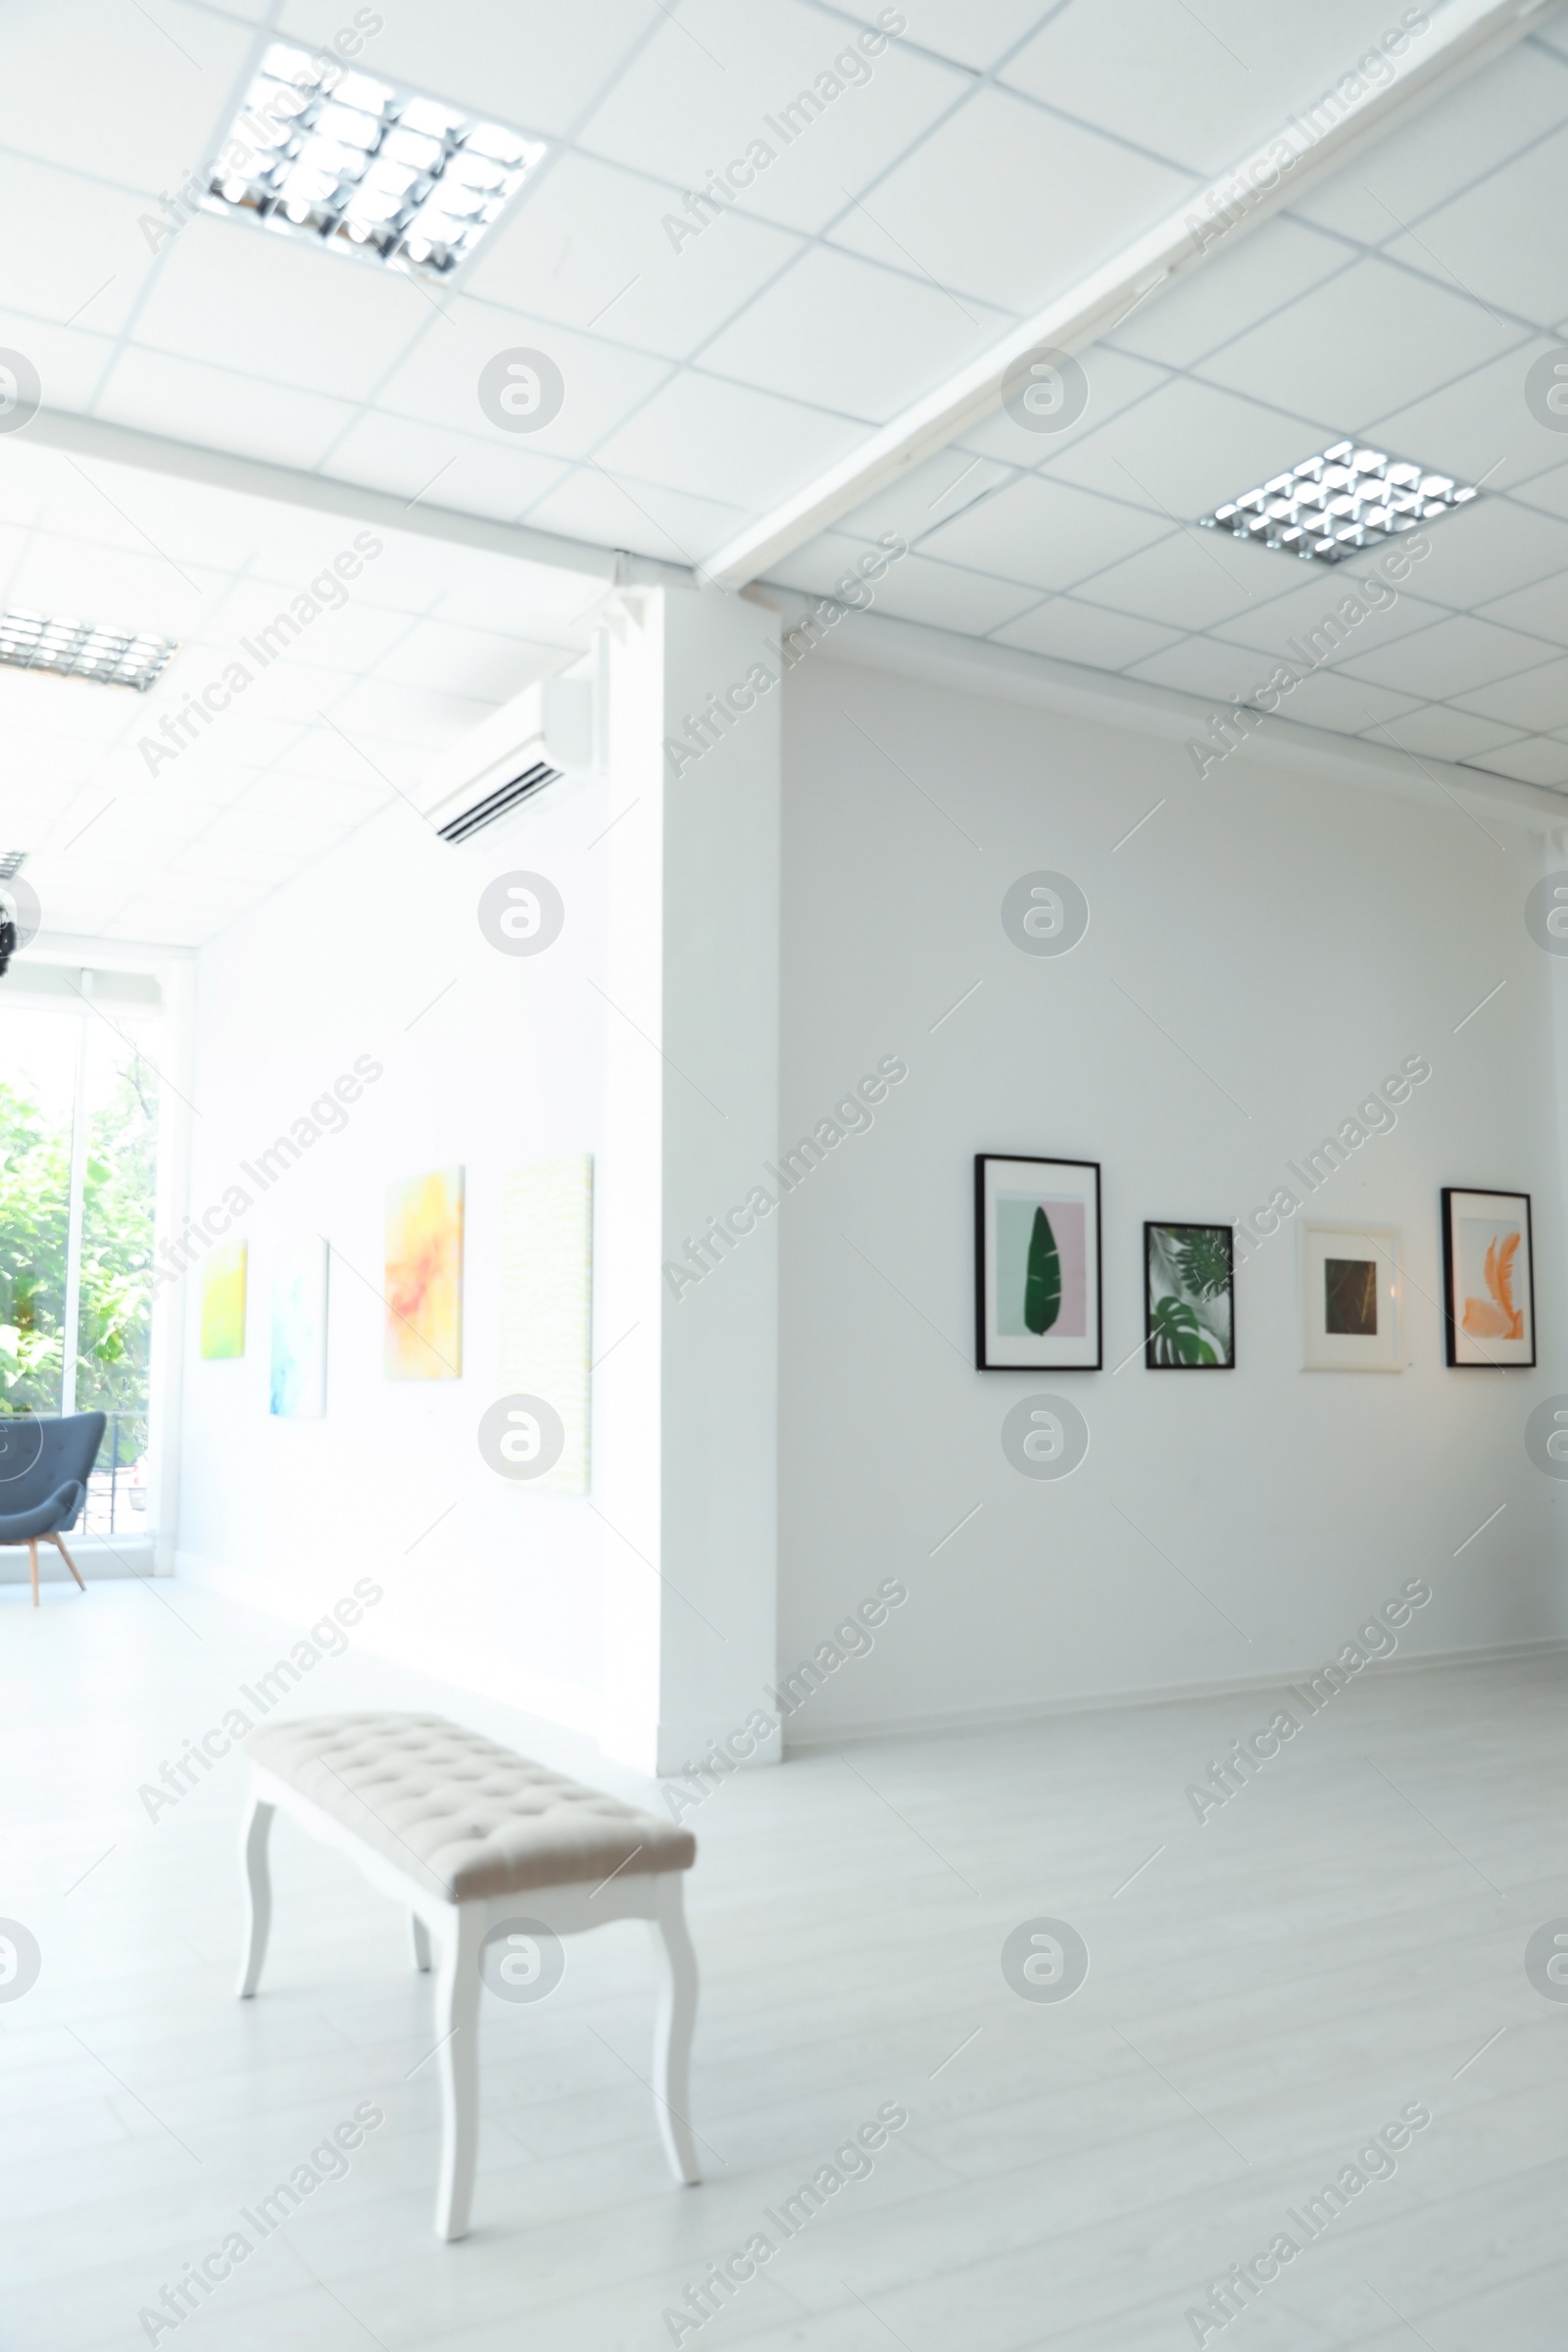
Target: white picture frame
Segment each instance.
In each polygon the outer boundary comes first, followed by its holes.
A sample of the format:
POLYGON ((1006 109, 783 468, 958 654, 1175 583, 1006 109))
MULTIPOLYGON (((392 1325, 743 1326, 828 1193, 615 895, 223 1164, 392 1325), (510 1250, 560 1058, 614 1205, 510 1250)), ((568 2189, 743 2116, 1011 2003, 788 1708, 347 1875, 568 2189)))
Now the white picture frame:
POLYGON ((1306 1222, 1300 1228, 1302 1368, 1311 1371, 1398 1372, 1404 1368, 1402 1232, 1399 1228, 1362 1224, 1325 1224, 1306 1222))

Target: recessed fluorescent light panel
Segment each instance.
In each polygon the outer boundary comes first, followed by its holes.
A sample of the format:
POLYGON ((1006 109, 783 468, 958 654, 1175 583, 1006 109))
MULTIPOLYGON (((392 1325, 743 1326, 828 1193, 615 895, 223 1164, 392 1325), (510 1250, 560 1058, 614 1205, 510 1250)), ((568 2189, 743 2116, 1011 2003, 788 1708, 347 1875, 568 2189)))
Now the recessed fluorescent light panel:
POLYGON ((288 45, 272 43, 210 174, 202 209, 254 221, 276 232, 313 237, 330 249, 374 260, 407 272, 443 279, 464 261, 546 151, 542 142, 288 45))
POLYGON ((150 634, 119 631, 69 618, 50 619, 22 610, 0 612, 0 663, 148 691, 162 674, 177 650, 175 642, 150 634))
POLYGON ((1234 537, 1330 564, 1411 529, 1476 498, 1476 487, 1457 485, 1453 478, 1346 438, 1200 517, 1204 526, 1227 529, 1234 537))

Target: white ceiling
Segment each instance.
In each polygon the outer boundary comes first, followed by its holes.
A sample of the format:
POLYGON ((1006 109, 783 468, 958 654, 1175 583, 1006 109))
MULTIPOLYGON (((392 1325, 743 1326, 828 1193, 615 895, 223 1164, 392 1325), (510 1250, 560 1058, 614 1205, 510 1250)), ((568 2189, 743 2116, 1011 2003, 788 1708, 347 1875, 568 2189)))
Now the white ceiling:
POLYGON ((122 615, 180 642, 180 653, 148 694, 0 667, 0 842, 30 851, 25 871, 50 930, 198 945, 414 785, 430 757, 534 677, 559 668, 588 641, 588 616, 605 592, 605 581, 376 525, 381 548, 350 581, 332 581, 331 564, 367 527, 356 520, 49 450, 17 435, 0 447, 0 605, 99 618, 122 615), (239 661, 252 681, 171 758, 160 726, 239 661), (257 637, 305 591, 319 612, 279 654, 257 637))
MULTIPOLYGON (((354 15, 342 0, 8 0, 0 108, 0 200, 13 226, 0 275, 0 341, 34 361, 48 406, 471 514, 695 564, 1081 278, 1337 80, 1376 32, 1363 0, 904 0, 908 26, 717 220, 675 250, 663 222, 877 18, 870 0, 599 0, 579 11, 542 0, 382 0, 361 65, 548 139, 548 158, 454 287, 433 287, 232 221, 201 216, 151 251, 141 222, 219 146, 269 38, 325 44, 354 15), (560 416, 534 437, 502 432, 479 408, 478 372, 496 351, 544 348, 567 385, 560 416)), ((900 528, 915 546, 879 592, 885 612, 1227 700, 1337 598, 1337 577, 1195 528, 1207 507, 1348 432, 1476 480, 1486 496, 1441 523, 1410 592, 1292 699, 1295 716, 1535 782, 1568 787, 1568 441, 1533 421, 1522 379, 1568 317, 1568 32, 1549 10, 1531 38, 1137 313, 1083 357, 1092 396, 1078 425, 1048 439, 999 416, 773 569, 781 584, 826 588, 865 538, 900 528)), ((0 675, 0 847, 19 846, 58 926, 184 941, 206 936, 384 802, 421 758, 577 644, 591 579, 411 536, 175 767, 147 780, 133 749, 150 711, 126 692, 0 675)), ((333 518, 49 451, 24 433, 0 437, 0 584, 6 601, 177 635, 185 648, 151 705, 178 699, 353 535, 333 518)))

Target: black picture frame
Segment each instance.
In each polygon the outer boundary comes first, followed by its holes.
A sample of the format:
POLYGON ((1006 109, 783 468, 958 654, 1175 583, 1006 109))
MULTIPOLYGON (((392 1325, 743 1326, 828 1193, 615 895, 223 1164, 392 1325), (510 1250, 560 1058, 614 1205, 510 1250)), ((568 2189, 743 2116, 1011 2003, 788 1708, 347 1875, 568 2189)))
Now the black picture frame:
POLYGON ((1098 1371, 1103 1369, 1103 1329, 1101 1162, 1051 1154, 977 1152, 974 1156, 974 1248, 975 1363, 978 1371, 1048 1372, 1098 1371), (1082 1360, 1063 1360, 1042 1341, 1035 1342, 1035 1354, 1030 1355, 1027 1343, 998 1344, 988 1328, 988 1247, 989 1237, 987 1170, 1004 1167, 1086 1171, 1089 1182, 1079 1181, 1087 1205, 1092 1199, 1094 1228, 1092 1297, 1093 1314, 1093 1352, 1086 1335, 1082 1360), (1003 1360, 1002 1348, 1006 1348, 1010 1360, 1003 1360))
POLYGON ((1145 1368, 1159 1371, 1223 1371, 1236 1369, 1237 1353, 1234 1231, 1229 1222, 1162 1219, 1145 1219, 1144 1226, 1145 1368), (1230 1351, 1227 1359, 1211 1364, 1182 1360, 1179 1356, 1162 1360, 1156 1353, 1152 1273, 1151 1236, 1153 1232, 1222 1234, 1228 1269, 1227 1295, 1230 1307, 1230 1351))
MULTIPOLYGON (((1448 1187, 1441 1188, 1443 1233, 1445 1358, 1446 1368, 1507 1370, 1534 1368, 1538 1360, 1534 1264, 1532 1196, 1527 1192, 1492 1187, 1448 1187), (1529 1354, 1489 1352, 1484 1341, 1465 1334, 1465 1340, 1476 1352, 1461 1352, 1461 1319, 1456 1311, 1456 1279, 1453 1201, 1457 1200, 1494 1200, 1523 1203, 1523 1232, 1526 1254, 1529 1354)), ((1514 1343, 1493 1339, 1493 1350, 1514 1343)))

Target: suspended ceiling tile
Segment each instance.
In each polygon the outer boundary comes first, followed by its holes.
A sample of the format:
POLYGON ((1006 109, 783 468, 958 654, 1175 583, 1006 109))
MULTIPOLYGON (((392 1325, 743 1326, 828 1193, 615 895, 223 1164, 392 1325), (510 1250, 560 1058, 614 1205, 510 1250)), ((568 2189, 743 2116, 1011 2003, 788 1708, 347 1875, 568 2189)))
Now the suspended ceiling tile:
POLYGON ((1480 302, 1371 257, 1296 301, 1284 312, 1243 333, 1200 367, 1200 374, 1266 404, 1287 399, 1294 413, 1322 419, 1330 437, 1366 432, 1376 419, 1422 398, 1518 341, 1518 330, 1494 318, 1480 302))
POLYGON ((700 234, 692 234, 679 197, 665 184, 587 156, 566 153, 531 194, 491 230, 463 278, 466 293, 515 311, 676 358, 689 356, 804 249, 800 236, 731 208, 711 219, 700 234))
POLYGON ((1478 757, 1521 738, 1519 730, 1507 728, 1447 706, 1428 705, 1390 721, 1386 739, 1416 756, 1437 758, 1455 762, 1478 757))
POLYGON ((353 404, 229 368, 131 345, 117 354, 94 407, 94 414, 162 437, 227 449, 242 455, 296 467, 314 467, 358 414, 353 404))
MULTIPOLYGON (((528 511, 529 525, 679 564, 698 564, 706 554, 733 533, 745 517, 743 509, 609 469, 601 461, 570 466, 561 483, 528 511)), ((578 593, 578 610, 606 593, 606 583, 598 582, 578 593)))
POLYGON ((848 419, 687 369, 664 386, 595 454, 612 475, 663 481, 696 497, 708 496, 754 513, 786 496, 860 443, 865 429, 848 419))
POLYGON ((709 370, 879 424, 1000 339, 1010 320, 969 295, 961 300, 929 283, 820 246, 804 255, 703 350, 703 365, 709 370))
POLYGON ((176 187, 222 135, 255 35, 216 10, 172 0, 157 0, 156 13, 111 0, 73 0, 68 11, 42 0, 23 0, 7 9, 5 73, 0 84, 0 145, 76 171, 89 162, 99 175, 149 195, 176 187))
POLYGON ((1213 627, 1272 596, 1282 557, 1193 527, 1171 532, 1152 546, 1081 583, 1088 600, 1185 631, 1213 627))
POLYGON ((1322 428, 1306 417, 1292 417, 1214 385, 1176 376, 1053 462, 1051 479, 1074 482, 1153 510, 1172 523, 1197 522, 1203 514, 1324 446, 1322 428))
POLYGON ((876 610, 932 625, 970 634, 983 634, 1017 615, 1035 598, 1033 589, 912 554, 890 565, 884 577, 872 584, 876 610))
POLYGON ((1280 215, 1229 244, 1218 245, 1199 268, 1168 282, 1118 323, 1108 338, 1115 348, 1165 366, 1187 368, 1221 347, 1255 319, 1283 307, 1352 265, 1355 258, 1341 241, 1280 215))
POLYGON ((973 294, 1003 310, 1028 316, 1180 204, 1195 184, 1191 176, 1123 147, 1094 130, 1049 113, 999 87, 982 88, 892 171, 832 230, 835 241, 891 266, 914 267, 960 294, 973 294))
POLYGON ((1480 718, 1533 732, 1568 728, 1568 657, 1556 657, 1524 673, 1456 696, 1462 708, 1480 718))
POLYGON ((591 8, 564 8, 555 0, 463 0, 463 6, 432 10, 427 0, 376 0, 374 11, 350 11, 343 0, 287 0, 279 30, 305 43, 331 47, 339 31, 372 14, 379 24, 352 60, 360 69, 431 94, 515 128, 564 136, 648 27, 661 20, 646 0, 595 0, 591 8))
POLYGON ((870 25, 886 24, 897 15, 907 20, 906 43, 981 72, 992 67, 1029 33, 1040 21, 1042 0, 909 0, 896 10, 883 5, 881 0, 842 0, 843 13, 870 25))
MULTIPOLYGON (((1454 198, 1424 216, 1417 226, 1392 237, 1385 250, 1419 270, 1543 327, 1551 326, 1568 312, 1568 250, 1558 238, 1541 233, 1541 223, 1555 212, 1568 170, 1568 127, 1556 129, 1454 198)), ((1558 108, 1568 104, 1568 74, 1544 68, 1557 84, 1558 108)))
POLYGON ((1430 211, 1561 122, 1568 75, 1529 40, 1512 48, 1424 109, 1307 194, 1292 198, 1292 209, 1301 218, 1356 241, 1375 246, 1418 223, 1430 211))
POLYGON ((1454 615, 1388 647, 1352 657, 1344 664, 1346 671, 1396 690, 1436 699, 1461 696, 1550 660, 1550 648, 1520 633, 1466 615, 1454 615))
POLYGON ((1180 641, 1180 632, 1064 595, 1054 597, 994 632, 998 642, 1065 661, 1106 670, 1121 670, 1180 641))
POLYGON ((1171 380, 1167 370, 1103 345, 1097 345, 1077 356, 1085 377, 1086 404, 1080 416, 1058 431, 1043 432, 1022 424, 1004 407, 981 422, 966 428, 959 437, 957 448, 1028 469, 1055 472, 1064 456, 1124 410, 1171 380))
POLYGON ((428 330, 449 335, 436 314, 442 305, 427 288, 402 273, 317 249, 307 241, 268 233, 247 222, 200 214, 166 253, 135 327, 136 344, 203 361, 355 402, 369 398, 416 336, 428 330))
POLYGON ((598 106, 579 137, 586 149, 661 178, 676 192, 702 189, 711 173, 756 150, 748 167, 756 175, 737 197, 742 209, 790 227, 816 232, 900 156, 972 86, 969 75, 796 0, 750 0, 743 11, 718 0, 682 0, 598 106), (867 56, 864 38, 883 42, 879 55, 867 56))
POLYGON ((1476 760, 1490 772, 1553 789, 1568 786, 1568 744, 1542 737, 1487 752, 1476 760))
POLYGON ((937 528, 922 544, 925 554, 1043 589, 1067 588, 1170 532, 1167 519, 1062 483, 1024 475, 937 528))

